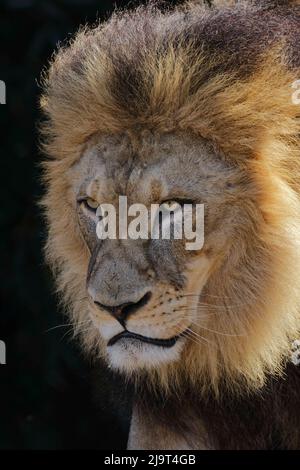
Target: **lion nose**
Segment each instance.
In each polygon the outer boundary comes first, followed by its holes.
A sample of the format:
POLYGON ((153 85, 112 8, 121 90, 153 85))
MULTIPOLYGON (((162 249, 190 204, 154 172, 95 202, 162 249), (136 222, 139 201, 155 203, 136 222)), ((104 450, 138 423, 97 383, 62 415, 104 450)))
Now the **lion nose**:
POLYGON ((129 302, 118 305, 113 306, 109 306, 101 303, 95 300, 94 303, 102 309, 107 311, 125 328, 126 321, 128 317, 146 305, 149 301, 151 297, 151 292, 148 292, 140 298, 137 302, 129 302))

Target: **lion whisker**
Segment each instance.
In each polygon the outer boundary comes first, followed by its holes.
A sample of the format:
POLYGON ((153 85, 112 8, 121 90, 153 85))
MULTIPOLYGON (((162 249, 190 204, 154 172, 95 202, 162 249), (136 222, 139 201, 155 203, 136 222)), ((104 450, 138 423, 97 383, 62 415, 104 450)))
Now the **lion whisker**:
POLYGON ((61 339, 62 340, 69 334, 73 333, 77 336, 79 334, 80 334, 91 331, 92 327, 92 325, 88 326, 90 327, 84 329, 80 328, 74 330, 70 328, 70 330, 65 333, 61 339))
POLYGON ((194 339, 201 339, 201 341, 205 341, 204 342, 213 346, 216 346, 213 343, 206 338, 201 335, 200 334, 196 332, 192 329, 188 327, 186 330, 186 331, 189 335, 193 335, 194 339))
POLYGON ((193 324, 200 328, 210 332, 224 336, 234 337, 238 337, 245 336, 245 334, 236 334, 232 333, 222 332, 212 329, 208 328, 204 326, 200 323, 197 323, 193 321, 193 324))
POLYGON ((44 334, 45 333, 47 333, 56 329, 71 326, 76 327, 77 325, 82 324, 88 323, 91 321, 89 320, 84 320, 86 321, 79 322, 75 322, 59 324, 49 328, 50 329, 45 330, 44 334))

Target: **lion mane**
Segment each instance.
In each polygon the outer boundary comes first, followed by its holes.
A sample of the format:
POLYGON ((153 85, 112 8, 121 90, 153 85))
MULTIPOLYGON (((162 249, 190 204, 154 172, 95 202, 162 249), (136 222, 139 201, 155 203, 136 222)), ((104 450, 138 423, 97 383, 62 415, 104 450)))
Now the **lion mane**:
MULTIPOLYGON (((260 211, 259 218, 247 208, 247 216, 253 217, 251 233, 238 234, 242 240, 228 256, 228 262, 208 281, 207 302, 216 291, 227 313, 214 319, 211 330, 225 333, 204 332, 207 342, 196 355, 188 352, 182 359, 184 366, 180 372, 173 365, 152 375, 153 382, 167 387, 170 382, 176 384, 187 371, 189 381, 217 391, 221 382, 233 389, 258 389, 266 383, 269 376, 281 376, 285 372, 292 341, 299 336, 300 322, 300 249, 298 240, 300 227, 299 173, 300 151, 300 108, 293 101, 293 85, 300 76, 300 7, 296 1, 217 1, 210 6, 202 2, 188 2, 172 10, 153 3, 127 12, 116 12, 105 24, 81 28, 74 39, 59 49, 43 79, 43 92, 41 107, 46 118, 42 126, 43 147, 47 157, 43 165, 46 191, 43 201, 49 232, 46 248, 47 259, 54 269, 58 287, 73 319, 78 325, 85 320, 85 279, 89 256, 81 238, 72 206, 68 201, 68 171, 79 159, 93 135, 126 133, 132 137, 146 130, 159 133, 177 132, 200 136, 213 144, 225 160, 247 171, 258 187, 257 201, 260 211), (227 336, 229 322, 235 335, 227 336)), ((96 332, 83 334, 83 343, 87 349, 98 353, 96 332)))

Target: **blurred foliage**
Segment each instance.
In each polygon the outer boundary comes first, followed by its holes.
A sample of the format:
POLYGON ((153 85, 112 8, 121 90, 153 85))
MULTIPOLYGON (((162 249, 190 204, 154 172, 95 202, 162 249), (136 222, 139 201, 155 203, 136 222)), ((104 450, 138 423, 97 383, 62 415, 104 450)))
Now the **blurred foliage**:
MULTIPOLYGON (((1 143, 0 225, 1 273, 1 293, 0 338, 7 343, 7 365, 0 365, 0 448, 54 449, 71 448, 123 448, 126 444, 129 408, 124 406, 121 420, 117 419, 109 404, 99 399, 91 380, 91 366, 82 356, 76 342, 67 340, 71 337, 70 327, 56 327, 64 322, 62 314, 58 309, 51 276, 44 263, 42 251, 45 235, 43 223, 37 204, 41 194, 39 162, 41 157, 37 148, 38 98, 39 90, 38 81, 42 69, 47 63, 58 42, 63 40, 76 31, 80 24, 107 17, 115 5, 123 7, 128 2, 95 0, 0 0, 0 79, 5 81, 7 89, 7 105, 0 105, 1 143)), ((97 372, 98 377, 107 373, 100 368, 97 372)))

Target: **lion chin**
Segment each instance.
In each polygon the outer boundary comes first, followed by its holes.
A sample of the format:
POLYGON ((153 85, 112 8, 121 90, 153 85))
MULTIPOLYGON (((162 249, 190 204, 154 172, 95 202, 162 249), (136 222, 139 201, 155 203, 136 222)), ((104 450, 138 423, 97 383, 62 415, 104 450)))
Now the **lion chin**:
POLYGON ((152 370, 154 368, 159 368, 162 364, 171 363, 178 361, 184 344, 184 339, 180 339, 172 347, 155 346, 136 339, 128 339, 124 340, 119 340, 118 343, 113 346, 108 347, 108 357, 110 366, 119 371, 128 374, 138 371, 152 370))

